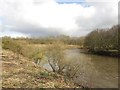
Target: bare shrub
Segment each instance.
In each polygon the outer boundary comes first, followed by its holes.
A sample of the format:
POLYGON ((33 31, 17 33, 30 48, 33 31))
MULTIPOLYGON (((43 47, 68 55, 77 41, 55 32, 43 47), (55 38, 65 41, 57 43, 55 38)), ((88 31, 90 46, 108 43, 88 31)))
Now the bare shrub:
POLYGON ((53 70, 53 72, 56 72, 61 73, 62 71, 65 67, 64 63, 64 59, 63 46, 64 46, 63 43, 59 42, 54 42, 53 44, 49 44, 47 48, 46 53, 47 59, 49 64, 53 70))
POLYGON ((9 37, 4 37, 2 40, 2 47, 3 49, 7 49, 13 51, 13 52, 18 54, 18 60, 19 58, 19 54, 23 53, 22 52, 21 50, 22 50, 21 44, 20 44, 11 38, 9 37))
POLYGON ((38 48, 39 49, 35 49, 32 53, 31 57, 38 66, 44 57, 44 51, 43 50, 38 48))

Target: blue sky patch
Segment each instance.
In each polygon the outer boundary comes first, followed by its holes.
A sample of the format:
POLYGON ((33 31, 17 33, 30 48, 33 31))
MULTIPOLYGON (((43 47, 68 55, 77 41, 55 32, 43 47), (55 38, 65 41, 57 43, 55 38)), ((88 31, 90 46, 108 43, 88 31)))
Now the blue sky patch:
POLYGON ((85 0, 56 0, 57 3, 62 4, 75 4, 73 3, 78 4, 79 4, 83 6, 84 7, 89 7, 91 6, 87 3, 86 2, 85 0))
POLYGON ((57 3, 62 4, 66 4, 77 3, 78 4, 85 3, 85 0, 56 0, 57 3))

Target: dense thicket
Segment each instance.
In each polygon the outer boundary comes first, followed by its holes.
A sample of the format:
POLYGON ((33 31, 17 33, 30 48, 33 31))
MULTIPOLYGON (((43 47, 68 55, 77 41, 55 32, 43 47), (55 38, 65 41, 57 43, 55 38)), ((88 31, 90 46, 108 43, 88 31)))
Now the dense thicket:
POLYGON ((94 51, 98 50, 102 50, 100 51, 105 50, 118 50, 120 45, 118 43, 118 25, 115 25, 117 26, 113 26, 112 28, 101 29, 97 29, 93 31, 87 35, 84 42, 84 46, 89 49, 94 51))

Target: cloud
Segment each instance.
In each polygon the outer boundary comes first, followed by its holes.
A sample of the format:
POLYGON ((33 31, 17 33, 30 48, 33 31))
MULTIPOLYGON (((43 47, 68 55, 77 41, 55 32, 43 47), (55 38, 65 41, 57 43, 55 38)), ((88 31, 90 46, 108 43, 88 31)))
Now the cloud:
MULTIPOLYGON (((118 8, 116 7, 112 7, 113 4, 109 2, 105 3, 106 2, 91 2, 93 3, 88 3, 93 6, 94 6, 94 10, 95 12, 93 16, 91 15, 90 14, 91 17, 90 18, 82 17, 78 17, 77 21, 76 19, 76 24, 78 24, 78 26, 86 26, 82 28, 85 30, 89 30, 87 31, 92 30, 98 28, 107 28, 112 26, 118 24, 118 8)), ((91 13, 87 12, 89 16, 89 14, 91 13)))
POLYGON ((114 4, 112 3, 98 3, 92 2, 91 4, 90 0, 86 0, 85 4, 89 6, 83 6, 83 5, 79 3, 74 3, 66 4, 68 3, 60 4, 58 3, 54 0, 0 0, 0 21, 2 21, 2 26, 4 27, 2 31, 5 33, 7 31, 11 31, 17 33, 21 35, 22 34, 28 36, 39 36, 56 35, 63 34, 73 36, 80 36, 85 35, 92 30, 96 28, 100 28, 109 27, 113 25, 117 24, 117 7, 113 7, 114 4))
MULTIPOLYGON (((41 26, 37 26, 29 23, 23 22, 15 22, 17 23, 13 22, 15 23, 11 23, 11 25, 4 25, 3 30, 4 28, 3 33, 5 35, 8 33, 11 35, 16 34, 20 36, 26 36, 24 35, 28 36, 32 36, 36 37, 43 36, 48 36, 46 35, 50 36, 54 35, 58 35, 62 32, 58 32, 61 31, 57 28, 58 29, 54 28, 46 28, 41 26)), ((13 35, 15 36, 17 35, 13 35)))

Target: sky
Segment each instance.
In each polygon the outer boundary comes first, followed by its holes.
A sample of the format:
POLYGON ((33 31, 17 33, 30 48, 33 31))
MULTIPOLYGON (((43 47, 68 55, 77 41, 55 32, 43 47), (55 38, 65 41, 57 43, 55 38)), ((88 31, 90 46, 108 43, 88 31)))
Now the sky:
POLYGON ((39 37, 61 35, 66 35, 74 37, 84 36, 86 35, 93 30, 97 29, 98 28, 109 28, 113 26, 118 24, 118 1, 120 0, 100 0, 98 3, 98 0, 0 0, 0 36, 22 37, 31 37, 31 36, 35 37, 39 37))

